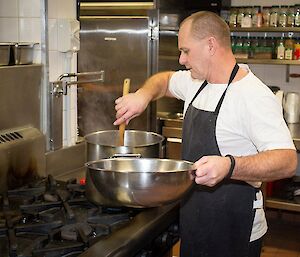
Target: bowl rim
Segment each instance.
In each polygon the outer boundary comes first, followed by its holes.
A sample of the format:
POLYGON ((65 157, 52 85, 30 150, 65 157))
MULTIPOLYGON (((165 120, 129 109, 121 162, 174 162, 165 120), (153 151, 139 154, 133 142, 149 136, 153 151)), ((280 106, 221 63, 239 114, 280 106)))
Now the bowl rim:
POLYGON ((85 167, 88 168, 89 171, 93 172, 100 171, 107 172, 124 173, 140 173, 138 174, 145 173, 154 173, 165 174, 179 172, 185 172, 192 171, 196 170, 193 167, 194 163, 193 163, 189 161, 177 159, 156 158, 141 158, 123 157, 119 157, 117 158, 105 158, 103 159, 90 161, 85 163, 85 167), (106 168, 92 167, 91 166, 97 163, 109 161, 131 161, 129 160, 140 161, 151 161, 156 160, 154 161, 171 162, 179 162, 184 163, 190 165, 191 169, 171 170, 163 172, 155 172, 135 171, 127 171, 111 170, 106 168))

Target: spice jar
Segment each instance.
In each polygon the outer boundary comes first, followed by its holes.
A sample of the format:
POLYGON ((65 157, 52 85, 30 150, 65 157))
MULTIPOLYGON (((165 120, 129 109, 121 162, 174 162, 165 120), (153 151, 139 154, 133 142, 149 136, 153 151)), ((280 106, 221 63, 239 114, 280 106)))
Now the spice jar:
POLYGON ((237 27, 237 18, 238 10, 235 8, 231 8, 230 13, 229 23, 230 27, 237 27))
POLYGON ((240 7, 238 10, 237 19, 237 27, 241 27, 242 20, 245 14, 244 12, 244 10, 245 12, 244 7, 240 7))
POLYGON ((293 37, 288 37, 290 38, 285 39, 285 50, 284 59, 288 60, 292 60, 293 59, 293 55, 294 41, 292 38, 293 37))
POLYGON ((253 6, 252 11, 252 27, 257 27, 258 14, 260 9, 260 6, 253 6))
POLYGON ((252 27, 252 16, 251 7, 247 7, 244 13, 244 17, 242 19, 241 23, 241 27, 243 27, 247 28, 252 27))
POLYGON ((278 23, 279 27, 286 27, 287 25, 287 12, 288 6, 286 5, 282 5, 284 6, 281 6, 279 14, 278 23))
POLYGON ((262 8, 263 22, 263 26, 268 27, 269 27, 270 23, 270 19, 271 7, 269 6, 265 6, 262 8))
POLYGON ((290 27, 294 27, 295 21, 295 10, 294 6, 290 6, 288 7, 287 16, 287 26, 290 27))
POLYGON ((277 27, 278 25, 278 14, 279 6, 274 6, 276 5, 272 6, 270 16, 270 26, 273 27, 277 27))

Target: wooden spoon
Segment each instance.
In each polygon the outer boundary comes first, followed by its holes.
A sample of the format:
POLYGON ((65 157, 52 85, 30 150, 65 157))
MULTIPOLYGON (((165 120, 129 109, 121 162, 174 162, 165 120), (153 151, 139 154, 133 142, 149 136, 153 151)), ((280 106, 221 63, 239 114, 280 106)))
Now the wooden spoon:
MULTIPOLYGON (((124 121, 123 123, 119 125, 119 144, 120 146, 124 146, 124 136, 126 123, 124 121)), ((128 94, 130 89, 130 80, 131 79, 127 78, 124 80, 123 87, 123 96, 128 94)))

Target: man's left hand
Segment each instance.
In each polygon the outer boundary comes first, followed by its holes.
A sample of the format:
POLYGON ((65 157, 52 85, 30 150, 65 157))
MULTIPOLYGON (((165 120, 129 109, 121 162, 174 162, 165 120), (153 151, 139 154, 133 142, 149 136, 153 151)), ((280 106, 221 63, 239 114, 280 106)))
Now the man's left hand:
POLYGON ((231 165, 231 161, 228 157, 216 156, 204 156, 194 163, 195 173, 195 182, 198 184, 205 185, 211 187, 215 186, 217 184, 224 179, 228 173, 231 165))

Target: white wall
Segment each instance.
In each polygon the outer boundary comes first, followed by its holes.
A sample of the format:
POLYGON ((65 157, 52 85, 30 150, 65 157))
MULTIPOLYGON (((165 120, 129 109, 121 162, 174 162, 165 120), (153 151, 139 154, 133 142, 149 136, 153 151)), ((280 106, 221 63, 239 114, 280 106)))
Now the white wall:
MULTIPOLYGON (((0 0, 0 42, 30 42, 41 43, 41 4, 41 0, 0 0)), ((48 0, 48 26, 49 48, 49 81, 55 81, 61 73, 77 72, 77 54, 59 52, 59 43, 69 40, 70 34, 58 34, 59 24, 60 20, 76 20, 76 0, 48 0)), ((64 120, 63 137, 65 146, 73 145, 77 139, 77 90, 76 86, 72 86, 68 96, 64 96, 64 103, 63 112, 64 120)), ((34 54, 34 63, 41 63, 41 49, 40 44, 35 47, 34 54)))

